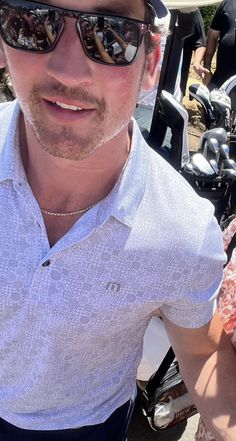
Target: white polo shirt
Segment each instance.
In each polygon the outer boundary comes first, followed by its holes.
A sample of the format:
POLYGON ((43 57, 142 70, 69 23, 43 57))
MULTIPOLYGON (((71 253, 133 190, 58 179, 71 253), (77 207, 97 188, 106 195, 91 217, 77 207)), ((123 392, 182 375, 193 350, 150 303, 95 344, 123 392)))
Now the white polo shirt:
POLYGON ((19 154, 18 128, 19 105, 15 102, 0 105, 0 160, 0 342, 0 417, 19 427, 38 430, 51 430, 84 426, 102 422, 117 408, 133 396, 137 368, 142 355, 142 339, 148 323, 157 307, 176 324, 185 327, 203 326, 211 317, 214 297, 222 278, 223 247, 220 230, 213 216, 213 207, 208 201, 200 199, 176 171, 146 145, 135 122, 130 158, 123 174, 107 198, 81 217, 66 235, 50 248, 41 212, 28 184, 19 154))

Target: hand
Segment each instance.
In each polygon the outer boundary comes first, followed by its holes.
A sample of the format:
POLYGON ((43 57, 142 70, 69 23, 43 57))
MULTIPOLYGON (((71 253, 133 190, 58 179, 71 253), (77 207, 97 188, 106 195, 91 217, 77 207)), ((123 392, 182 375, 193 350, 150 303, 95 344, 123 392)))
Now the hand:
POLYGON ((201 80, 202 79, 203 84, 207 85, 211 80, 212 76, 212 74, 210 70, 204 67, 200 64, 199 63, 195 63, 194 65, 193 63, 193 68, 195 72, 198 76, 201 80))
POLYGON ((204 72, 202 77, 202 81, 204 85, 208 86, 208 85, 211 81, 213 75, 211 71, 208 69, 204 68, 204 72))

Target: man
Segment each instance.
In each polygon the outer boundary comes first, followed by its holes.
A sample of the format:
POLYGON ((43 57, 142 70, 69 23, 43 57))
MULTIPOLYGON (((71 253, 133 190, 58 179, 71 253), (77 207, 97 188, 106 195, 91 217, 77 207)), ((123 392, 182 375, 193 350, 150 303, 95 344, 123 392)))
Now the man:
POLYGON ((203 78, 203 82, 211 89, 218 88, 227 80, 232 76, 236 74, 235 42, 236 3, 234 1, 228 0, 223 0, 217 8, 208 32, 206 52, 200 61, 204 60, 204 67, 200 65, 199 75, 203 78), (212 59, 217 51, 216 64, 216 68, 214 72, 212 72, 212 59))
POLYGON ((155 41, 160 39, 148 31, 166 11, 160 0, 151 1, 152 6, 142 0, 122 0, 112 2, 105 0, 52 0, 49 5, 21 0, 5 0, 1 4, 1 44, 0 67, 8 66, 17 99, 16 103, 2 104, 0 111, 1 131, 1 171, 0 180, 1 226, 0 244, 2 254, 0 269, 1 288, 0 353, 0 441, 65 440, 123 441, 129 411, 135 392, 135 375, 142 351, 142 338, 150 317, 160 310, 187 384, 205 419, 219 440, 235 440, 235 355, 216 320, 211 321, 213 307, 212 300, 218 291, 222 276, 223 251, 221 234, 214 218, 211 204, 198 198, 181 177, 145 144, 135 123, 130 121, 139 91, 154 87, 156 60, 155 41), (99 17, 103 17, 104 26, 110 26, 138 50, 127 61, 125 52, 118 62, 106 63, 86 47, 86 33, 82 33, 83 21, 95 28, 99 17), (22 17, 24 11, 33 14, 35 22, 50 24, 54 41, 45 40, 44 45, 31 49, 10 38, 3 24, 9 15, 22 17))
POLYGON ((193 67, 196 73, 198 73, 199 65, 204 55, 206 48, 206 38, 203 19, 199 7, 194 12, 193 20, 194 24, 194 33, 190 37, 185 39, 184 41, 183 56, 183 60, 181 72, 181 78, 180 87, 183 98, 185 96, 187 83, 189 74, 189 69, 191 61, 192 55, 194 56, 193 61, 193 67))

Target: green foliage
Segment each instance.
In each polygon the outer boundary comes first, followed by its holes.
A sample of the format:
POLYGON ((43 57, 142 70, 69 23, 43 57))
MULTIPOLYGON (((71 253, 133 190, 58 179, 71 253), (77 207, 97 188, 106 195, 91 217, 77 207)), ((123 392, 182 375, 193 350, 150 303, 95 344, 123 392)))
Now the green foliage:
POLYGON ((217 8, 217 5, 213 5, 215 6, 211 6, 200 8, 203 19, 205 27, 206 32, 207 32, 210 25, 215 12, 217 8))

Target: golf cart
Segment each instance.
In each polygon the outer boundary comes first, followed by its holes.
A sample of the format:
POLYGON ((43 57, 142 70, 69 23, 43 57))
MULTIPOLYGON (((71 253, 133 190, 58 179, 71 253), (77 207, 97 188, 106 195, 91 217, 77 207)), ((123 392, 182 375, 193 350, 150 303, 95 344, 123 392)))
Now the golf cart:
MULTIPOLYGON (((169 33, 166 43, 157 91, 156 99, 148 130, 139 123, 144 136, 150 146, 168 160, 190 183, 200 195, 211 200, 215 206, 217 219, 220 223, 229 215, 235 205, 236 201, 232 201, 235 187, 236 171, 232 162, 236 158, 232 159, 226 151, 227 144, 229 140, 227 127, 221 124, 217 125, 213 108, 210 116, 210 108, 207 116, 213 124, 211 128, 215 130, 201 140, 198 154, 193 156, 189 151, 187 130, 188 122, 188 113, 180 103, 173 98, 183 49, 184 41, 192 35, 194 30, 194 19, 197 7, 216 5, 221 2, 213 0, 198 1, 178 0, 164 1, 171 13, 170 18, 169 33), (218 149, 217 153, 212 152, 207 158, 203 153, 209 152, 214 147, 218 149), (166 135, 170 133, 171 128, 171 143, 166 135), (219 149, 223 152, 220 157, 219 149), (217 147, 215 141, 217 137, 217 147), (211 160, 211 165, 207 159, 211 160)), ((223 92, 214 101, 214 105, 219 107, 215 110, 229 111, 227 102, 223 103, 223 92)), ((202 85, 195 94, 195 98, 199 96, 203 89, 202 85)), ((235 143, 236 136, 231 136, 232 144, 235 143)), ((236 80, 233 79, 229 84, 234 84, 236 80)), ((201 97, 203 106, 204 93, 201 97)), ((206 126, 206 130, 210 128, 206 126)))
MULTIPOLYGON (((187 127, 187 117, 181 105, 178 105, 172 96, 174 92, 184 41, 187 38, 193 34, 193 24, 194 10, 198 7, 217 5, 220 1, 208 0, 197 1, 193 0, 171 1, 163 0, 171 12, 170 23, 170 33, 167 39, 157 92, 156 100, 149 129, 144 128, 143 133, 149 145, 167 159, 177 170, 183 174, 200 195, 209 199, 215 204, 218 220, 221 220, 222 213, 225 209, 229 195, 235 185, 233 180, 225 178, 220 179, 215 175, 208 176, 203 173, 196 174, 191 170, 183 171, 184 164, 191 164, 191 154, 188 150, 187 127), (172 133, 176 149, 167 151, 165 147, 165 138, 168 127, 172 128, 172 133)), ((137 378, 140 389, 145 389, 147 382, 154 373, 160 366, 170 347, 170 343, 167 336, 162 322, 159 317, 155 317, 151 320, 144 337, 144 342, 143 357, 138 370, 137 378)), ((214 133, 222 140, 221 145, 226 144, 227 138, 225 138, 226 131, 221 128, 215 128, 219 131, 214 133)), ((208 148, 209 140, 212 140, 211 133, 208 135, 203 135, 202 140, 203 150, 208 148)), ((195 157, 196 167, 201 166, 201 164, 196 164, 199 157, 195 157)), ((211 148, 216 147, 216 144, 211 148)))

